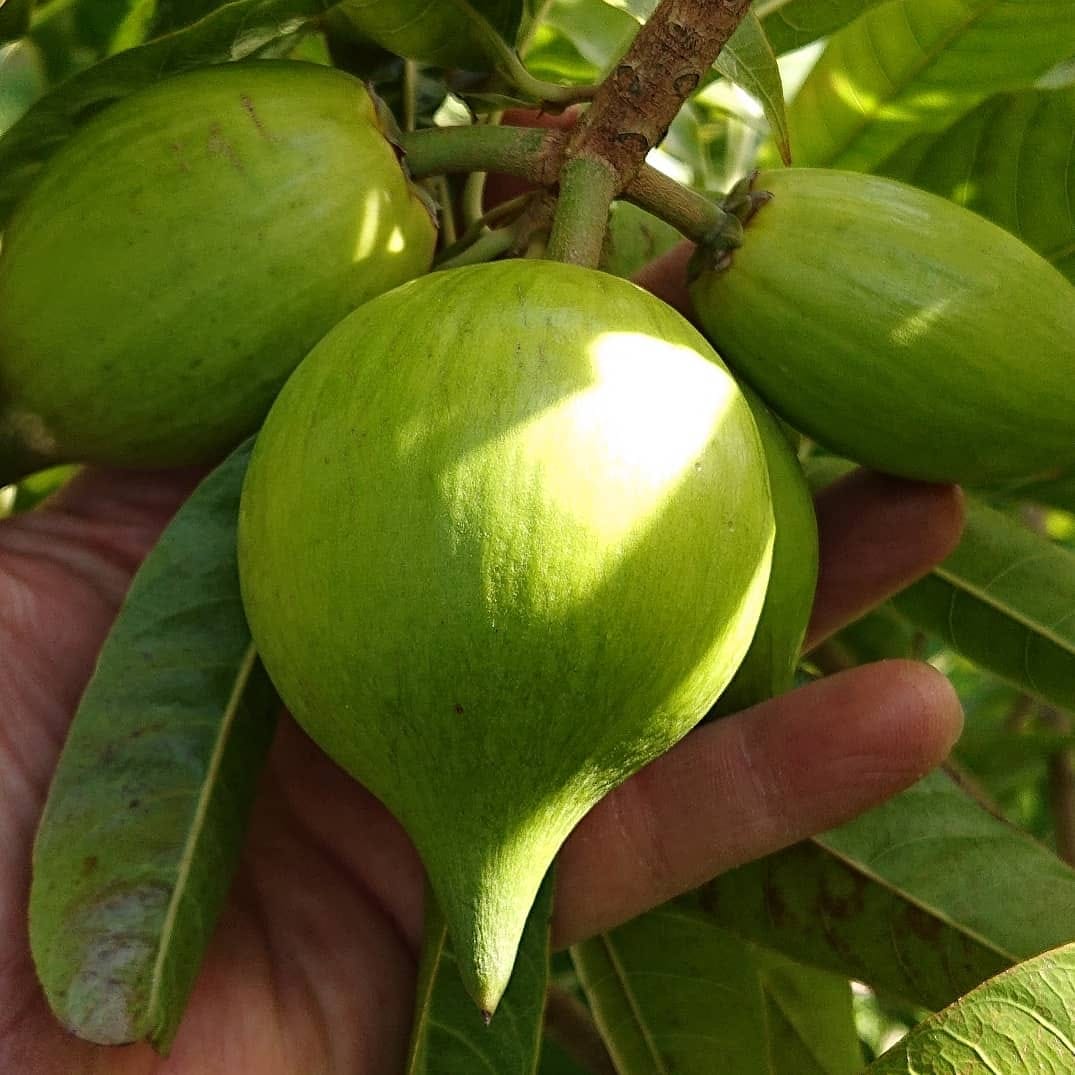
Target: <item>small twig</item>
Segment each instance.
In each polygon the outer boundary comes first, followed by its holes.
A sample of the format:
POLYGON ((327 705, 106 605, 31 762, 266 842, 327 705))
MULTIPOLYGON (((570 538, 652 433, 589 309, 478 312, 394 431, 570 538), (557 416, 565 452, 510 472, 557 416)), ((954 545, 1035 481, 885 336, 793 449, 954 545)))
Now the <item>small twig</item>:
POLYGON ((451 246, 444 249, 440 256, 441 262, 453 259, 466 248, 476 241, 489 229, 496 228, 514 220, 521 216, 530 202, 537 196, 534 191, 519 196, 496 206, 472 222, 451 246))
POLYGON ((547 992, 545 1015, 545 1028, 547 1035, 559 1045, 585 1070, 593 1075, 616 1075, 616 1069, 611 1057, 589 1012, 575 997, 559 986, 551 985, 547 992))
POLYGON ((453 257, 442 260, 435 267, 434 272, 457 268, 468 265, 478 264, 494 260, 511 250, 515 240, 515 229, 507 227, 487 232, 453 257))
POLYGON ((405 60, 403 68, 403 86, 402 84, 404 131, 413 132, 416 128, 417 102, 417 64, 411 60, 405 60))

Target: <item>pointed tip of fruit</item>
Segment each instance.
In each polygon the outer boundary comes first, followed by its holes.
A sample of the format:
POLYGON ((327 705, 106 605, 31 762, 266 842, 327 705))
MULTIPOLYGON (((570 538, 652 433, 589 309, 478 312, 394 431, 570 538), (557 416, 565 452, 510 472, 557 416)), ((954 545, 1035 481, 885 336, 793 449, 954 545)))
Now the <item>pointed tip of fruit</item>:
POLYGON ((485 1009, 481 1009, 481 1017, 485 1025, 489 1027, 493 1016, 493 1011, 485 1009))

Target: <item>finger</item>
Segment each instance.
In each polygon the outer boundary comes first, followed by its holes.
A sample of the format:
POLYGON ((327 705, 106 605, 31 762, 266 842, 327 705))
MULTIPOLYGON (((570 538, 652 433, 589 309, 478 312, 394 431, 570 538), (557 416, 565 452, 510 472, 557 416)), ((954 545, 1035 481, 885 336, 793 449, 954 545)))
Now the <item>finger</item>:
POLYGON ((78 475, 71 485, 38 509, 0 522, 0 710, 8 716, 10 736, 0 751, 0 764, 8 781, 20 780, 19 809, 32 810, 44 791, 73 710, 92 671, 100 647, 137 566, 196 479, 196 473, 136 474, 93 471, 78 475))
POLYGON ((819 575, 814 607, 805 647, 809 649, 930 571, 957 546, 964 522, 964 499, 958 487, 917 482, 858 470, 822 490, 815 499, 819 536, 819 575))
POLYGON ((946 679, 927 665, 895 660, 848 671, 701 728, 608 796, 580 823, 559 857, 557 915, 554 927, 557 944, 566 945, 615 926, 730 869, 850 819, 915 782, 947 756, 963 725, 959 701, 946 679))

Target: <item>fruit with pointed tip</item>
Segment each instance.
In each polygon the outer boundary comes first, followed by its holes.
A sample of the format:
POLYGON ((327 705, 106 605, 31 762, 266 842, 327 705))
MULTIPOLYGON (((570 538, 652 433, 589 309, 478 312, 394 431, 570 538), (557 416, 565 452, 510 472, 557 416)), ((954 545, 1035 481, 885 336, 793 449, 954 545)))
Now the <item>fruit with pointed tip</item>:
POLYGON ((207 67, 162 81, 111 106, 75 134, 51 159, 7 226, 0 258, 0 485, 54 462, 90 462, 124 466, 171 466, 213 461, 256 428, 286 377, 324 333, 362 302, 428 269, 436 234, 433 222, 380 126, 373 101, 359 80, 325 67, 280 60, 207 67))
POLYGON ((1075 289, 1056 269, 1011 234, 954 203, 896 181, 862 174, 801 168, 759 175, 755 187, 774 196, 747 220, 741 247, 725 253, 716 271, 704 271, 692 282, 692 298, 704 331, 730 365, 789 423, 841 454, 879 470, 918 479, 974 483, 1033 476, 1075 463, 1075 429, 1070 392, 1075 379, 1075 289))
POLYGON ((728 683, 748 646, 762 606, 771 556, 773 522, 764 455, 748 405, 720 360, 696 330, 665 304, 628 282, 597 271, 550 262, 510 261, 445 271, 412 282, 360 308, 325 338, 289 380, 260 432, 242 495, 239 531, 240 580, 253 636, 270 674, 296 718, 330 755, 386 803, 408 831, 423 859, 452 936, 464 982, 483 1011, 493 1012, 509 977, 523 925, 543 876, 568 833, 595 802, 686 734, 728 683))

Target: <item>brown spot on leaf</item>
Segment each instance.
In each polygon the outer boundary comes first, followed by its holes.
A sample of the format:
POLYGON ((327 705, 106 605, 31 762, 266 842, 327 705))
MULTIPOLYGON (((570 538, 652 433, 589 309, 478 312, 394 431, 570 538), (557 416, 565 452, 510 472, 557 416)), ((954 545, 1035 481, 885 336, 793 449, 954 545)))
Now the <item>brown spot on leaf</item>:
POLYGON ((82 867, 82 872, 83 876, 87 876, 93 873, 97 868, 99 861, 97 856, 93 855, 87 857, 83 860, 82 867))

